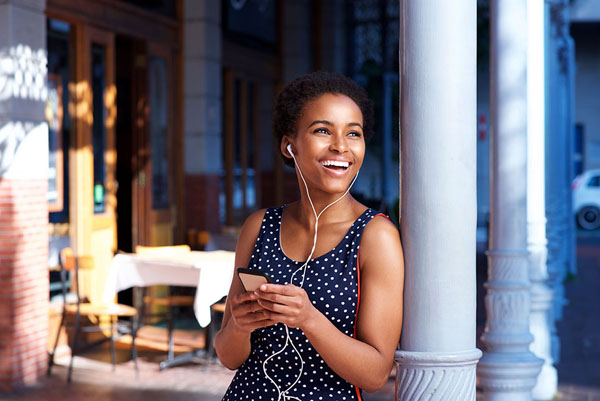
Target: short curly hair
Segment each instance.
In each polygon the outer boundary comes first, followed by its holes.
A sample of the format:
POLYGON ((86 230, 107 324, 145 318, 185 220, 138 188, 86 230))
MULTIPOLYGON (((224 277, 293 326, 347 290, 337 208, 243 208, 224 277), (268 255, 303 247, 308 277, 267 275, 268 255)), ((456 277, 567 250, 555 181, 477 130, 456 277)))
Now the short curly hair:
MULTIPOLYGON (((329 72, 313 72, 298 78, 289 83, 279 94, 276 101, 273 120, 273 135, 278 148, 285 134, 295 136, 298 121, 306 104, 324 94, 338 94, 347 96, 355 102, 361 111, 363 118, 363 134, 366 141, 373 136, 373 103, 366 93, 365 89, 349 78, 343 75, 329 72)), ((285 164, 293 167, 293 162, 282 155, 285 164)))

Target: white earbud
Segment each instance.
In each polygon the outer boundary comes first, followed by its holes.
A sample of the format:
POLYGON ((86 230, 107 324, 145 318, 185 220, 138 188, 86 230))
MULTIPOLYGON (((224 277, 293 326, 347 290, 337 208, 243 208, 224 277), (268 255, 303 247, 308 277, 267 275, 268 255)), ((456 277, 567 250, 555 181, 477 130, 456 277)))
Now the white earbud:
POLYGON ((289 144, 287 145, 287 149, 288 153, 292 156, 293 159, 294 157, 294 155, 292 151, 292 147, 291 144, 289 144))

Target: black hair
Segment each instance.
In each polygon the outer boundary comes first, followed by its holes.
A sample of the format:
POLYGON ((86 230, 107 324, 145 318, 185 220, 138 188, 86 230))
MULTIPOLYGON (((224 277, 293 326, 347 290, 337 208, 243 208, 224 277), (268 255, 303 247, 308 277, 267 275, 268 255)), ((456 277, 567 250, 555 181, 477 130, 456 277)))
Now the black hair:
MULTIPOLYGON (((278 149, 284 135, 296 136, 297 123, 306 104, 324 94, 338 94, 346 96, 353 100, 361 111, 363 118, 363 134, 366 142, 373 134, 373 103, 366 93, 365 89, 349 78, 343 75, 329 72, 313 72, 298 78, 289 83, 280 93, 277 98, 274 111, 273 126, 273 135, 278 149)), ((286 165, 293 166, 293 161, 282 156, 286 165)))

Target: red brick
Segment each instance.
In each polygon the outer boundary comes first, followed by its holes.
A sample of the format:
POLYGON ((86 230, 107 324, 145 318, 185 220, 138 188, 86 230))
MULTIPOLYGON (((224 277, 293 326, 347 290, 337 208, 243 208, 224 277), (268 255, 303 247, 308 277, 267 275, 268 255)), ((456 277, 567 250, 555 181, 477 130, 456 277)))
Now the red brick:
POLYGON ((185 177, 185 213, 187 225, 186 229, 193 228, 199 230, 218 231, 220 226, 219 217, 219 211, 220 175, 212 174, 196 174, 198 175, 187 174, 185 177))
POLYGON ((14 389, 34 382, 44 373, 47 362, 48 298, 48 272, 47 268, 48 248, 48 213, 46 196, 47 180, 16 180, 0 179, 0 279, 2 283, 0 290, 0 327, 6 328, 0 332, 0 389, 14 389))

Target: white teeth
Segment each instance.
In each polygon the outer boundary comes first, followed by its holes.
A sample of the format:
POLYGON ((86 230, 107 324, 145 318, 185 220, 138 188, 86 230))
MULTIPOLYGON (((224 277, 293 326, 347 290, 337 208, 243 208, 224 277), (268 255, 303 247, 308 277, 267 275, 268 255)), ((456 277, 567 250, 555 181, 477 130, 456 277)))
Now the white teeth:
POLYGON ((325 160, 327 161, 323 161, 320 163, 324 166, 335 166, 339 167, 348 168, 349 166, 349 162, 337 161, 329 160, 325 160))

